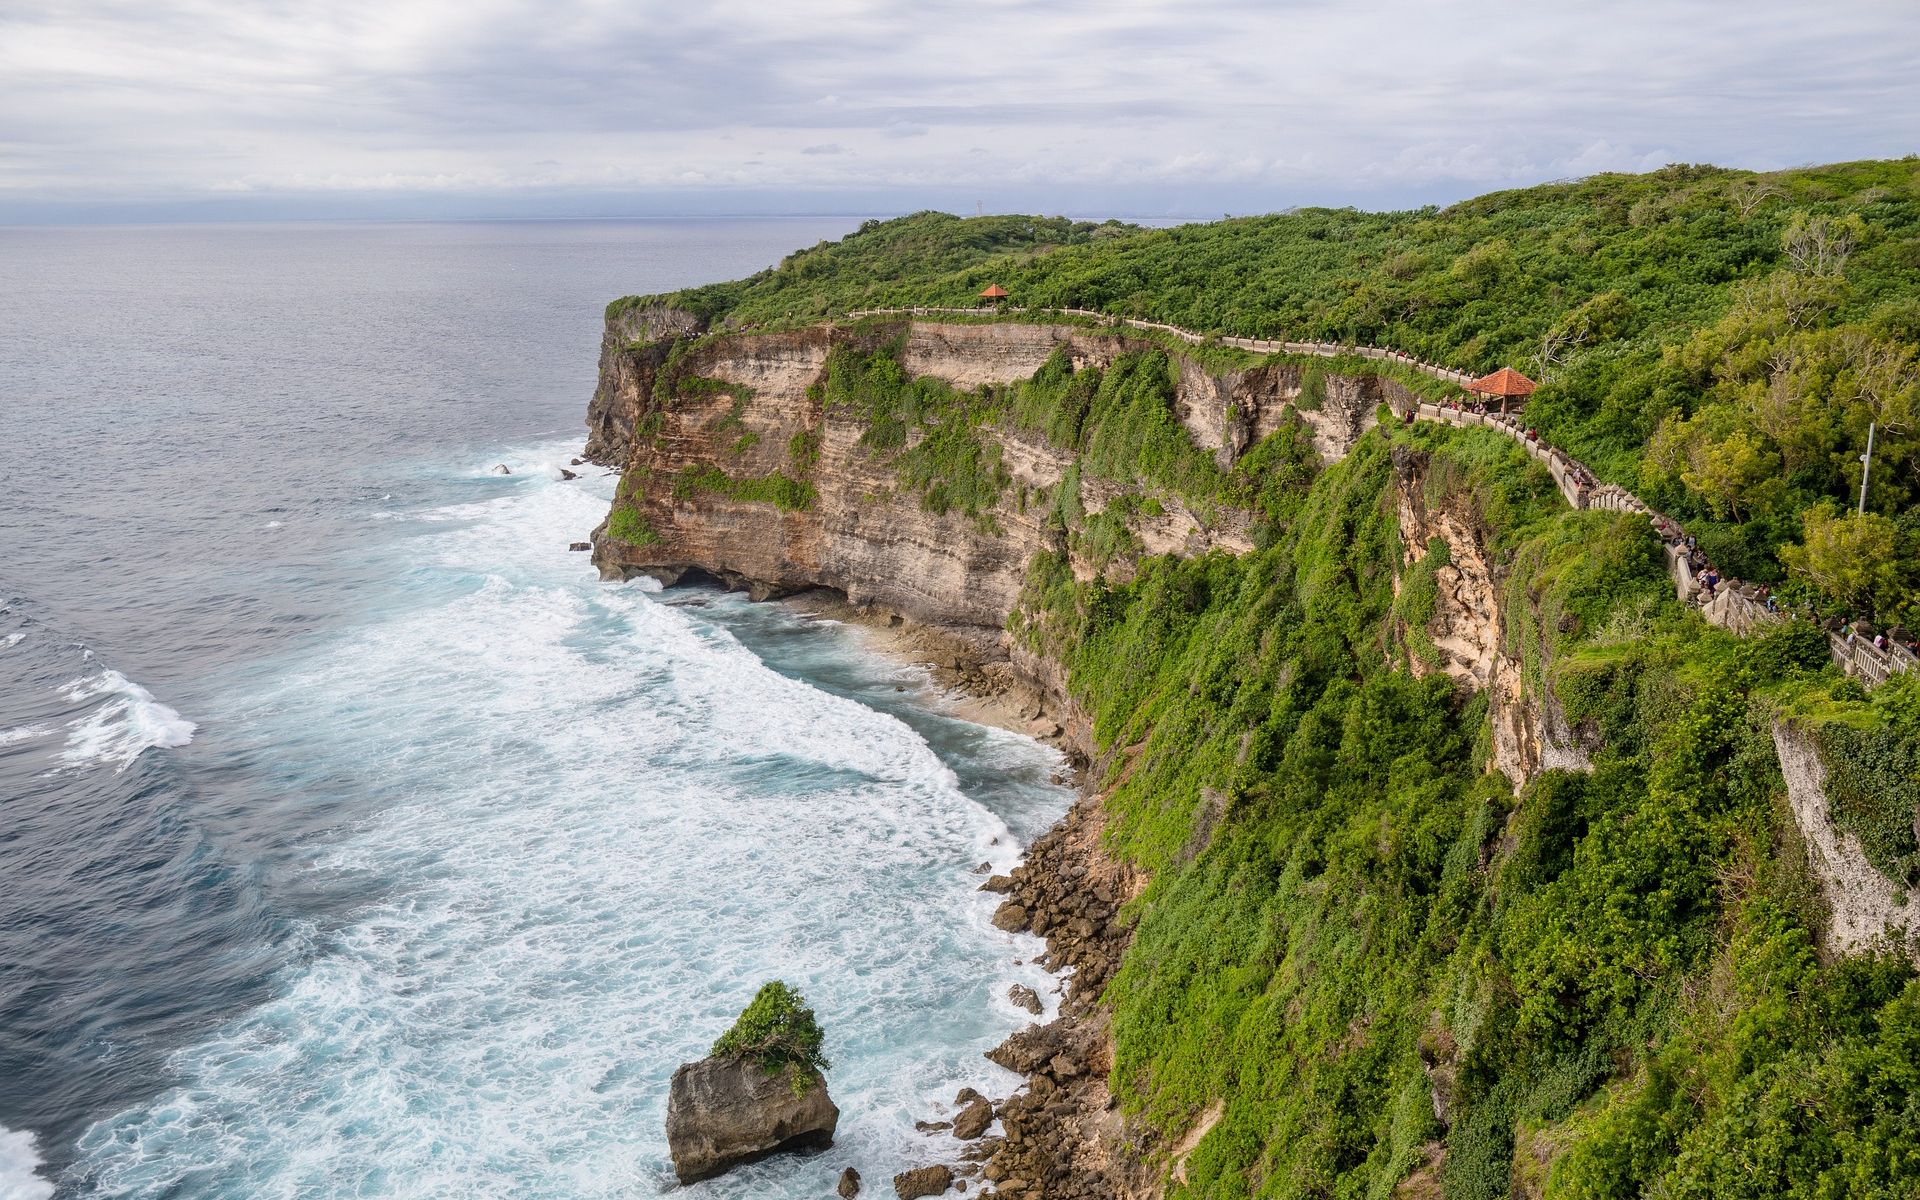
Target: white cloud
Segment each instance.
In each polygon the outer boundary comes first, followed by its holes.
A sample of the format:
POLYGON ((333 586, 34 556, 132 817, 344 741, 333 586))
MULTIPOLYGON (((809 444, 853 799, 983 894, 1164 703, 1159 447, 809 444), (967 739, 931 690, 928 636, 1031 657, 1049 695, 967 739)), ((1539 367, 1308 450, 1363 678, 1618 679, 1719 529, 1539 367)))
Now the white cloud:
POLYGON ((993 186, 1230 186, 1291 204, 1327 191, 1389 195, 1467 191, 1682 159, 1764 167, 1920 150, 1920 5, 1908 0, 1854 0, 1810 8, 1799 0, 1753 0, 1732 14, 1721 0, 1600 0, 1580 6, 1494 1, 1380 0, 1362 7, 1319 0, 1056 0, 1048 5, 1017 0, 795 0, 781 6, 726 0, 696 6, 650 0, 276 0, 245 6, 202 0, 31 0, 0 9, 0 198, 189 198, 214 194, 640 192, 687 188, 867 190, 993 186))

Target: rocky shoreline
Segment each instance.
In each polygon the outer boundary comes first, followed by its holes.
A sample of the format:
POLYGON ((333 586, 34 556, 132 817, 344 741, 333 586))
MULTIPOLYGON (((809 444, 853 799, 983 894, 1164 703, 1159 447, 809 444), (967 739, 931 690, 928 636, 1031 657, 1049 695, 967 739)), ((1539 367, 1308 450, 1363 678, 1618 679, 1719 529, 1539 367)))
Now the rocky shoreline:
POLYGON ((782 601, 800 612, 857 626, 876 652, 925 667, 959 716, 1045 740, 1062 748, 1076 768, 1076 799, 1066 814, 1028 848, 1021 865, 982 884, 982 890, 1004 897, 992 920, 999 929, 1043 936, 1048 949, 1036 962, 1067 979, 1057 1018, 1016 1031, 986 1057, 1026 1079, 1010 1096, 994 1100, 963 1092, 956 1100, 955 1136, 969 1142, 958 1162, 915 1167, 895 1178, 897 1196, 935 1195, 954 1188, 986 1187, 985 1195, 1021 1200, 1120 1200, 1156 1192, 1138 1146, 1106 1084, 1113 1057, 1108 1019, 1099 1002, 1132 936, 1122 907, 1145 887, 1145 877, 1102 851, 1103 799, 1089 784, 1101 772, 1089 769, 1092 734, 1078 708, 1008 657, 999 631, 917 623, 822 589, 782 601), (950 1174, 936 1193, 920 1190, 935 1183, 939 1167, 950 1174), (1000 1120, 1002 1134, 981 1137, 992 1118, 1000 1120))

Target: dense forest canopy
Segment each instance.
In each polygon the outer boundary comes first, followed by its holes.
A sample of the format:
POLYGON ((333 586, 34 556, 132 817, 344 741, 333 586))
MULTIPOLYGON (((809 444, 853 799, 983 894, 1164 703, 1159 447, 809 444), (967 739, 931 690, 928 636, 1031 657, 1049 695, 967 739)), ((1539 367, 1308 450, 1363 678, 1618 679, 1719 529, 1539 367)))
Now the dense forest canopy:
POLYGON ((1445 208, 1389 213, 1318 209, 1162 229, 1033 217, 961 218, 930 212, 866 224, 842 241, 814 246, 749 279, 625 302, 663 300, 734 325, 816 320, 865 306, 973 304, 980 288, 997 281, 1024 307, 1077 307, 1174 323, 1194 331, 1388 345, 1475 372, 1512 364, 1543 382, 1528 411, 1544 437, 1687 524, 1722 568, 1831 609, 1920 624, 1920 239, 1920 158, 1759 173, 1680 165, 1643 175, 1608 175, 1487 195, 1445 208), (1875 440, 1864 516, 1856 512, 1870 426, 1875 440))

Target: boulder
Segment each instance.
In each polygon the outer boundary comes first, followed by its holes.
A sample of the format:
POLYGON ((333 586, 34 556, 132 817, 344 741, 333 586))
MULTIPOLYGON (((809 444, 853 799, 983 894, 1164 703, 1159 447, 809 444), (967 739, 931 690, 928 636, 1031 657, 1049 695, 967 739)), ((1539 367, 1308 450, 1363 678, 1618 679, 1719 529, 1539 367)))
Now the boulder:
POLYGON ((590 542, 582 541, 570 542, 568 549, 575 552, 586 551, 590 551, 592 547, 590 542))
POLYGON ((569 466, 580 466, 584 464, 586 460, 580 457, 571 458, 569 466))
POLYGON ((953 1180, 951 1169, 943 1164, 912 1170, 895 1175, 893 1179, 896 1194, 899 1200, 917 1200, 924 1197, 939 1196, 951 1187, 953 1180))
POLYGON ((999 1065, 1018 1074, 1033 1075, 1063 1049, 1066 1022, 1057 1020, 1047 1025, 1031 1025, 1010 1035, 1002 1044, 985 1053, 985 1057, 999 1065))
POLYGON ((505 476, 512 474, 511 470, 504 464, 497 464, 491 471, 492 474, 505 476))
POLYGON ((844 1200, 854 1200, 860 1190, 861 1178, 857 1170, 852 1167, 848 1167, 843 1170, 836 1187, 837 1194, 844 1200))
POLYGON ((976 1099, 967 1104, 956 1116, 953 1123, 953 1135, 960 1140, 973 1140, 983 1135, 994 1119, 991 1105, 984 1099, 976 1099))
POLYGON ((559 471, 562 481, 576 480, 578 476, 576 472, 564 468, 559 471))
POLYGON ((680 1065, 671 1080, 666 1133, 676 1174, 683 1184, 718 1176, 733 1166, 778 1152, 820 1150, 831 1146, 839 1111, 829 1098, 824 1078, 814 1071, 804 1094, 796 1096, 788 1073, 769 1074, 752 1061, 709 1058, 680 1065))
POLYGON ((1008 997, 1013 1003, 1034 1015, 1040 1015, 1043 1010, 1042 1003, 1036 991, 1030 987, 1020 984, 1013 984, 1008 991, 1008 997))
POLYGON ((1028 910, 1016 901, 1010 900, 1003 903, 996 911, 991 921, 995 927, 1008 932, 1016 932, 1026 928, 1029 920, 1028 910))

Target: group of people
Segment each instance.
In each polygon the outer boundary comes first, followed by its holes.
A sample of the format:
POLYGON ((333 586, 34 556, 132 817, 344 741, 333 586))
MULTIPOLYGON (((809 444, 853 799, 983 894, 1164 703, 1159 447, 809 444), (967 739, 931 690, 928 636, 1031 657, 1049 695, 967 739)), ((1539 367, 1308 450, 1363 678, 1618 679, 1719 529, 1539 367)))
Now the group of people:
MULTIPOLYGON (((1696 598, 1703 606, 1715 598, 1724 578, 1700 548, 1696 536, 1686 532, 1676 523, 1656 513, 1649 519, 1656 532, 1669 547, 1680 547, 1694 578, 1701 586, 1696 598)), ((1754 597, 1765 602, 1769 611, 1778 611, 1778 606, 1769 588, 1761 586, 1754 597)))
POLYGON ((1885 653, 1896 648, 1902 649, 1909 655, 1920 657, 1920 643, 1911 632, 1900 626, 1896 626, 1882 630, 1864 621, 1839 621, 1834 631, 1840 634, 1847 646, 1853 647, 1863 642, 1870 644, 1875 650, 1885 653))

